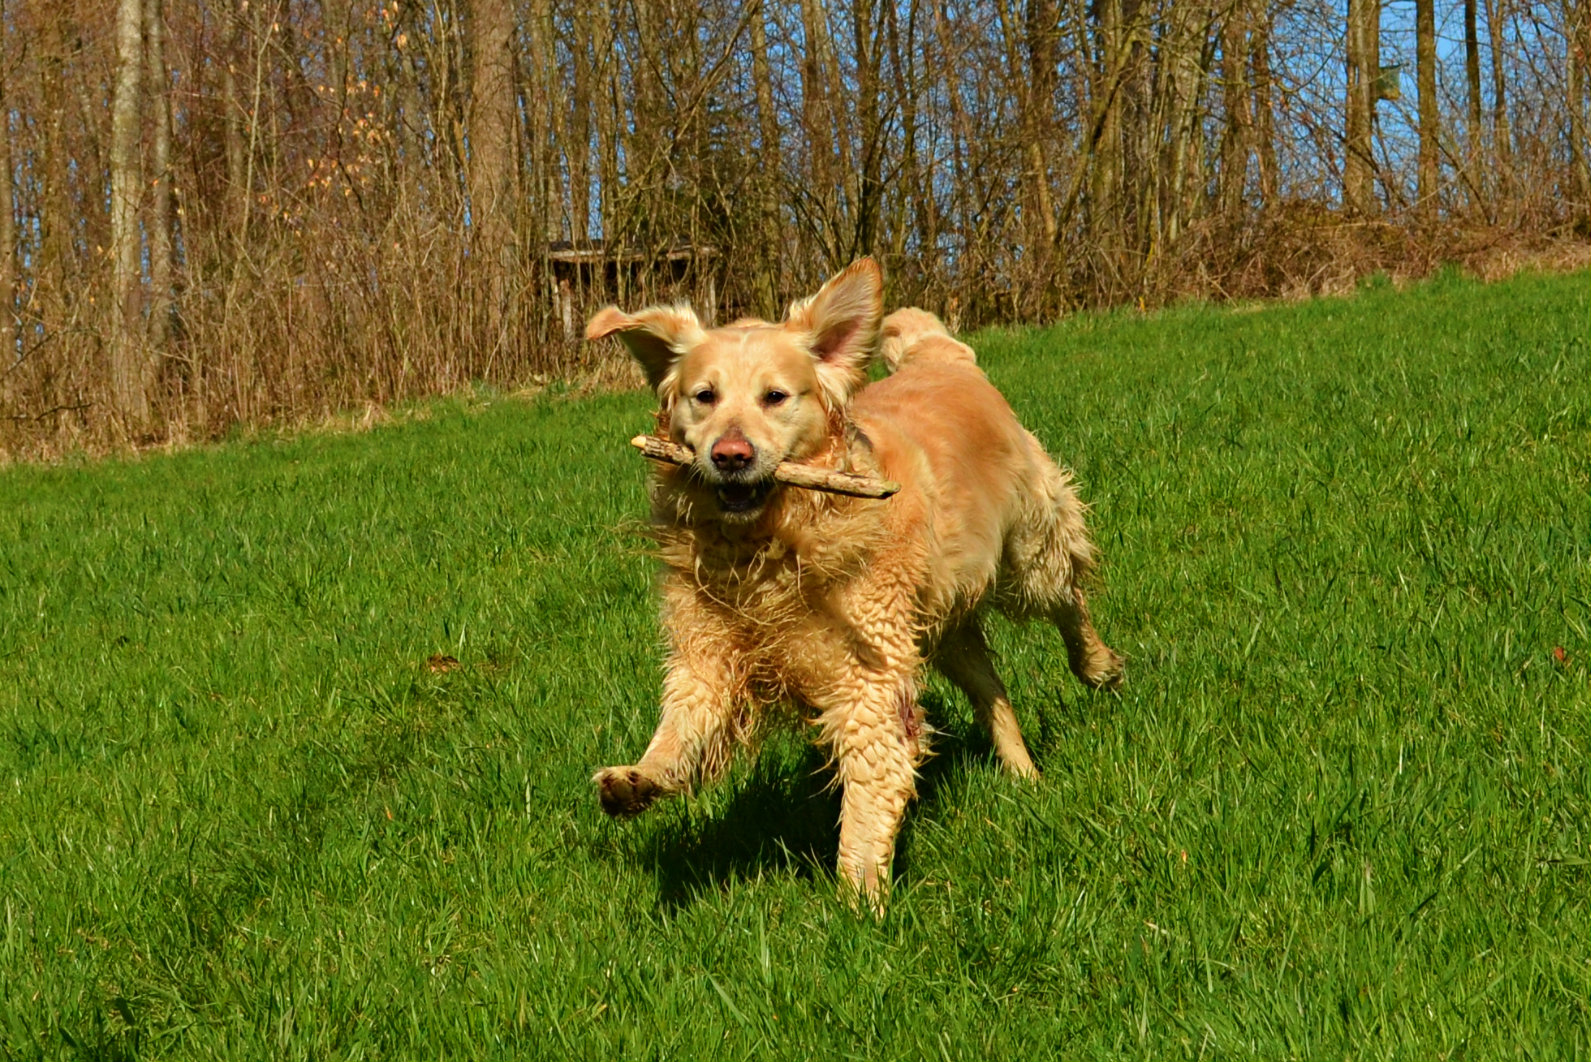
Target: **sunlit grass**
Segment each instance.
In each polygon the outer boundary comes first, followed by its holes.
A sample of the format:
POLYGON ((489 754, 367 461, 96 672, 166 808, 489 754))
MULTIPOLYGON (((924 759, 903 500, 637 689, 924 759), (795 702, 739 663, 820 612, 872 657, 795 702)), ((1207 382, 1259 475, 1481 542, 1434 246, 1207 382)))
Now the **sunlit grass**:
POLYGON ((925 698, 942 734, 903 839, 888 919, 857 919, 834 898, 837 802, 800 737, 778 740, 724 785, 624 826, 603 820, 587 780, 594 767, 635 757, 654 724, 660 638, 643 540, 644 468, 623 441, 650 423, 645 395, 433 406, 428 417, 370 433, 236 444, 140 461, 0 471, 0 1051, 9 1057, 826 1057, 1125 1056, 1585 1057, 1591 1050, 1591 768, 1591 374, 1584 274, 1479 286, 1460 279, 1247 313, 1200 308, 1079 318, 1049 330, 980 336, 983 360, 1031 428, 1078 473, 1106 559, 1100 631, 1131 660, 1121 695, 1088 694, 1070 678, 1054 631, 997 627, 994 640, 1045 781, 1032 788, 1002 776, 958 696, 935 680, 925 698))

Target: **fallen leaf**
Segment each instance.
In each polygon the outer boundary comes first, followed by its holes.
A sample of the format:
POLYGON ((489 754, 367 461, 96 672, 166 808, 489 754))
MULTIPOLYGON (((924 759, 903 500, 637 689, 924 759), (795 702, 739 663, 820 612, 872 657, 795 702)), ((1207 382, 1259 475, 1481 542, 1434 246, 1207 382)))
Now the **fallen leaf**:
POLYGON ((460 663, 455 657, 448 655, 434 654, 427 659, 427 667, 434 674, 442 674, 455 670, 460 667, 460 663))

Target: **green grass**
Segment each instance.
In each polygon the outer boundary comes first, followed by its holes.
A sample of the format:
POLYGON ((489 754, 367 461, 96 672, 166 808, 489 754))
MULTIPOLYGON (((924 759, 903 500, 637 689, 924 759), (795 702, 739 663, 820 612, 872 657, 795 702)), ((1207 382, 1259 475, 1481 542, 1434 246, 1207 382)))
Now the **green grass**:
POLYGON ((1151 1057, 1586 1058, 1591 1052, 1591 359, 1585 273, 1480 286, 1449 275, 1414 290, 1240 312, 1205 308, 1078 318, 1047 331, 982 335, 984 361, 1032 429, 1078 473, 1107 562, 1095 618, 1131 664, 1120 695, 1087 693, 1069 677, 1055 631, 997 626, 994 640, 1045 780, 1030 787, 1002 777, 959 696, 935 679, 925 698, 942 735, 902 839, 893 906, 882 923, 853 915, 834 896, 837 801, 799 737, 777 740, 726 784, 623 826, 602 819, 587 779, 594 768, 637 756, 654 724, 660 641, 643 541, 644 469, 623 440, 649 423, 645 395, 429 407, 430 417, 367 434, 268 440, 124 462, 0 470, 0 1048, 3 1057, 1151 1057), (456 656, 461 667, 433 673, 432 654, 456 656))

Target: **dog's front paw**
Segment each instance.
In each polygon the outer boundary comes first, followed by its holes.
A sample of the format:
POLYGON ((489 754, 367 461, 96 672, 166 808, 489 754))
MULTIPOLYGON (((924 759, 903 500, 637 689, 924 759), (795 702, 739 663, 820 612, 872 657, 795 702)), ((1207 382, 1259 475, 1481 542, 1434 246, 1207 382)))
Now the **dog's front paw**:
POLYGON ((663 791, 657 782, 635 767, 623 766, 605 768, 594 775, 592 780, 598 788, 602 808, 608 815, 616 817, 631 817, 645 810, 663 791))
POLYGON ((1101 647, 1103 651, 1093 657, 1084 670, 1078 672, 1079 679, 1090 688, 1104 690, 1114 690, 1119 689, 1124 679, 1126 663, 1125 658, 1112 650, 1101 647))

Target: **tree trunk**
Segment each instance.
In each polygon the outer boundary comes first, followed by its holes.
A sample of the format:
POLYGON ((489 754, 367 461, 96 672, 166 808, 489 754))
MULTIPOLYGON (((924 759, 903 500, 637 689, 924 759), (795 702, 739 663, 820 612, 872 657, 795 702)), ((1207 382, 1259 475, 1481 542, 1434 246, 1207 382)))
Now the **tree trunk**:
POLYGON ((1098 75, 1089 95, 1102 109, 1098 125, 1099 133, 1091 162, 1089 229, 1093 242, 1108 249, 1119 246, 1122 234, 1118 219, 1119 179, 1122 162, 1122 133, 1119 82, 1125 57, 1121 26, 1121 0, 1098 0, 1095 52, 1098 56, 1098 75))
POLYGON ((140 145, 142 79, 145 62, 143 50, 143 12, 140 0, 117 0, 117 64, 112 113, 111 192, 111 255, 113 267, 110 362, 112 402, 128 431, 141 434, 149 421, 149 406, 144 384, 144 351, 142 321, 142 273, 139 204, 142 188, 140 145))
POLYGON ((832 140, 829 146, 849 202, 854 203, 857 197, 856 188, 858 181, 852 164, 851 143, 846 120, 846 87, 838 56, 830 30, 829 13, 829 0, 803 0, 814 12, 813 24, 816 30, 814 41, 820 57, 820 68, 827 81, 825 103, 832 140))
POLYGON ((761 311, 771 318, 778 315, 781 291, 780 269, 782 256, 780 209, 781 143, 778 118, 775 108, 769 59, 766 26, 768 3, 761 0, 758 11, 749 19, 754 89, 757 104, 760 142, 758 156, 759 182, 761 194, 761 237, 759 241, 760 265, 757 288, 761 311))
MULTIPOLYGON (((618 213, 616 199, 620 184, 620 138, 624 117, 621 109, 625 93, 621 85, 619 71, 620 65, 615 55, 619 10, 613 8, 601 12, 594 22, 594 55, 597 61, 593 71, 594 96, 601 102, 594 108, 593 121, 600 186, 598 222, 603 240, 610 246, 615 237, 618 213)), ((609 301, 614 297, 608 288, 608 279, 605 273, 594 278, 602 300, 609 301)))
POLYGON ((809 159, 809 193, 812 197, 810 208, 816 217, 824 244, 822 268, 825 272, 843 262, 849 242, 842 234, 845 198, 851 178, 838 112, 840 87, 827 27, 827 18, 822 0, 801 0, 804 41, 808 42, 803 54, 802 75, 803 118, 809 159))
MULTIPOLYGON (((555 238, 554 208, 551 194, 552 164, 550 157, 552 87, 556 74, 553 64, 554 45, 548 34, 551 29, 550 0, 532 0, 526 23, 527 58, 528 62, 525 123, 526 152, 530 184, 527 208, 537 221, 526 230, 538 257, 545 250, 548 239, 555 238)), ((635 159, 630 159, 630 169, 632 180, 639 167, 635 159)))
POLYGON ((573 78, 569 129, 564 146, 570 185, 571 240, 578 246, 590 240, 591 148, 593 5, 585 0, 574 5, 573 30, 571 45, 573 78))
POLYGON ((1147 0, 1122 0, 1122 60, 1124 65, 1121 91, 1123 132, 1119 170, 1121 231, 1125 234, 1117 268, 1123 286, 1114 296, 1143 295, 1147 281, 1147 268, 1157 251, 1158 235, 1154 204, 1156 194, 1158 133, 1152 122, 1152 95, 1154 76, 1149 49, 1156 7, 1147 0))
POLYGON ((1030 0, 1026 16, 1027 58, 1031 82, 1025 114, 1029 179, 1032 190, 1031 202, 1041 224, 1042 242, 1036 249, 1041 263, 1048 255, 1048 250, 1055 240, 1057 222, 1051 186, 1052 172, 1051 158, 1057 73, 1059 62, 1059 13, 1053 0, 1030 0))
MULTIPOLYGON (((975 249, 971 229, 970 185, 966 155, 972 134, 960 91, 950 91, 944 94, 948 107, 948 129, 939 133, 940 137, 948 137, 950 150, 949 167, 949 226, 952 241, 965 258, 970 258, 975 249)), ((962 60, 956 46, 948 0, 933 0, 932 6, 938 55, 935 68, 945 70, 957 69, 962 60)), ((952 331, 959 331, 959 296, 951 295, 946 305, 947 323, 957 320, 951 327, 952 331)), ((934 181, 931 177, 926 187, 931 193, 934 181)), ((939 156, 937 142, 931 155, 939 156)))
POLYGON ((238 231, 249 211, 249 190, 246 186, 244 119, 247 107, 238 79, 238 68, 245 58, 242 48, 244 26, 241 12, 235 4, 225 7, 223 17, 227 20, 224 50, 221 63, 224 111, 224 134, 227 165, 228 193, 231 207, 228 220, 234 231, 238 231))
POLYGON ((165 61, 165 24, 162 0, 145 0, 145 30, 151 107, 153 119, 150 148, 151 174, 151 203, 148 221, 150 285, 150 316, 149 335, 152 356, 158 357, 166 351, 172 303, 172 216, 171 119, 169 73, 165 61))
POLYGON ((1439 115, 1436 91, 1436 50, 1434 0, 1416 0, 1416 44, 1418 111, 1418 135, 1417 212, 1428 219, 1434 218, 1438 210, 1439 176, 1439 115))
MULTIPOLYGON (((569 102, 567 87, 558 59, 558 31, 553 3, 549 0, 534 0, 533 5, 544 21, 540 31, 540 45, 545 63, 543 78, 548 118, 546 158, 548 241, 573 239, 572 209, 568 185, 558 161, 568 142, 569 102)), ((647 145, 649 153, 643 161, 648 173, 655 175, 659 164, 659 155, 666 140, 654 130, 647 139, 637 141, 647 145)), ((649 55, 655 55, 654 45, 643 45, 649 55)), ((638 16, 643 21, 655 16, 644 13, 638 16)))
POLYGON ((1470 173, 1471 209, 1476 210, 1484 209, 1481 161, 1482 153, 1482 118, 1481 77, 1476 0, 1463 0, 1463 10, 1468 121, 1466 165, 1470 173))
MULTIPOLYGON (((16 206, 11 123, 11 104, 6 76, 11 57, 5 46, 4 34, 0 34, 0 170, 4 173, 0 177, 0 341, 5 345, 0 357, 0 401, 9 395, 7 384, 17 355, 20 330, 16 312, 17 268, 17 249, 16 206)), ((0 30, 6 25, 5 0, 0 0, 0 30)))
POLYGON ((902 288, 920 300, 926 296, 926 275, 932 272, 931 264, 907 255, 907 247, 913 238, 921 248, 937 248, 939 225, 934 195, 932 152, 926 157, 919 151, 921 129, 932 121, 932 111, 922 100, 919 56, 926 57, 932 45, 927 37, 918 38, 920 8, 917 0, 909 0, 905 5, 889 4, 883 5, 888 25, 895 98, 899 101, 901 117, 901 179, 896 188, 896 208, 892 247, 898 265, 896 278, 905 280, 902 288))
POLYGON ((1174 245, 1180 238, 1191 209, 1190 185, 1203 159, 1202 138, 1198 136, 1200 117, 1198 111, 1202 28, 1208 15, 1189 5, 1169 11, 1160 43, 1159 64, 1164 91, 1164 122, 1168 130, 1165 160, 1161 167, 1164 185, 1160 221, 1162 237, 1166 245, 1174 245))
POLYGON ((465 168, 470 207, 472 270, 484 302, 483 338, 487 350, 496 351, 505 340, 506 304, 513 265, 514 205, 515 201, 514 128, 515 110, 512 45, 514 30, 512 0, 473 0, 468 28, 472 66, 467 119, 469 154, 465 168))
POLYGON ((1567 31, 1567 43, 1569 134, 1569 186, 1573 212, 1583 222, 1591 221, 1591 160, 1588 156, 1587 142, 1586 109, 1588 90, 1588 69, 1591 64, 1591 4, 1586 0, 1564 0, 1564 21, 1567 31))
POLYGON ((884 147, 879 107, 879 74, 882 43, 879 20, 875 18, 875 0, 851 0, 855 59, 856 92, 860 157, 857 161, 856 197, 854 210, 855 226, 849 258, 853 259, 874 252, 882 195, 882 162, 884 147))
POLYGON ((1345 208, 1351 213, 1363 215, 1373 213, 1376 207, 1373 186, 1374 169, 1372 148, 1375 83, 1377 75, 1379 0, 1348 0, 1347 29, 1347 91, 1343 172, 1345 208))
POLYGON ((1251 42, 1251 63, 1257 151, 1259 159, 1260 202, 1263 209, 1270 209, 1278 206, 1279 168, 1276 145, 1273 81, 1270 53, 1272 14, 1270 6, 1262 0, 1257 0, 1259 16, 1251 42))
POLYGON ((42 187, 38 192, 39 260, 33 269, 38 306, 32 315, 48 330, 61 326, 73 302, 74 288, 68 283, 74 252, 71 238, 73 206, 69 180, 69 152, 65 134, 66 88, 64 81, 65 60, 69 52, 69 38, 75 33, 63 13, 57 9, 39 66, 39 94, 44 112, 41 116, 42 187))
POLYGON ((1222 144, 1219 181, 1221 214, 1226 222, 1236 221, 1243 208, 1251 137, 1249 84, 1245 69, 1248 50, 1247 33, 1247 3, 1237 0, 1231 6, 1221 30, 1221 68, 1223 105, 1226 121, 1222 144))
POLYGON ((1508 113, 1503 25, 1507 15, 1507 0, 1486 0, 1486 11, 1491 52, 1494 98, 1493 103, 1493 151, 1497 183, 1495 194, 1497 209, 1506 211, 1513 197, 1511 173, 1513 164, 1510 124, 1508 113))

